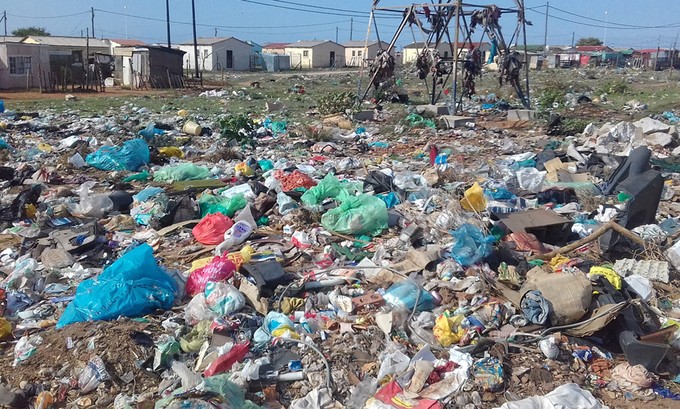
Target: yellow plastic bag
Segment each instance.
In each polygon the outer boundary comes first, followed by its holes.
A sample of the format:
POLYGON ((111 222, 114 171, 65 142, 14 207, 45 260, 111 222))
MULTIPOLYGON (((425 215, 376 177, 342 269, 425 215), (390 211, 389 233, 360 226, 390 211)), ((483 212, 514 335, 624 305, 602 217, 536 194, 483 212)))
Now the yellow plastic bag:
POLYGON ((590 278, 595 275, 601 275, 605 277, 615 289, 620 290, 622 287, 622 280, 620 276, 613 270, 607 267, 593 266, 590 270, 588 276, 590 278))
POLYGON ((483 211, 486 207, 487 202, 484 196, 483 190, 481 186, 475 182, 472 187, 471 187, 464 192, 464 198, 460 200, 461 205, 465 210, 479 212, 483 211))
POLYGON ((171 157, 183 158, 184 155, 180 148, 173 146, 167 146, 169 147, 164 147, 158 148, 158 150, 159 154, 164 156, 171 157))
POLYGON ((551 268, 554 272, 559 272, 557 271, 561 269, 560 267, 564 264, 568 263, 570 260, 569 258, 561 255, 558 255, 554 257, 549 261, 549 264, 551 268))
POLYGON ((247 177, 253 176, 254 174, 253 170, 244 162, 241 162, 235 166, 235 171, 247 177))
POLYGON ((460 325, 465 317, 460 314, 453 317, 450 317, 445 313, 436 318, 435 325, 433 329, 433 333, 434 335, 443 347, 447 347, 454 343, 459 342, 466 332, 460 325))
MULTIPOLYGON (((238 252, 234 252, 227 255, 227 258, 235 264, 237 271, 241 265, 250 261, 252 256, 255 252, 254 248, 250 245, 246 245, 238 252)), ((214 258, 213 256, 199 259, 192 262, 189 272, 202 268, 209 264, 214 258)))
POLYGON ((185 109, 180 109, 177 114, 179 116, 183 118, 187 117, 189 114, 189 112, 185 109))

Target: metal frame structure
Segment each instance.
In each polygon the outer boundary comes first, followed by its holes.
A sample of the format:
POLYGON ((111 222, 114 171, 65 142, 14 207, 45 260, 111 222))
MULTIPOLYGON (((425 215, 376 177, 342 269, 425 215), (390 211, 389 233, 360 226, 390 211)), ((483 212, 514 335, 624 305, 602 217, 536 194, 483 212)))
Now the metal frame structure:
POLYGON ((377 89, 394 75, 395 62, 392 53, 396 43, 406 27, 410 25, 414 42, 416 42, 415 25, 423 37, 423 49, 415 62, 419 72, 419 77, 424 80, 432 105, 437 102, 446 88, 449 78, 453 75, 452 96, 454 102, 451 114, 455 114, 462 102, 463 96, 474 94, 474 77, 481 75, 481 55, 478 50, 472 50, 465 56, 460 55, 466 44, 473 44, 471 38, 478 26, 483 30, 479 42, 486 36, 495 44, 498 51, 499 81, 501 85, 505 82, 510 84, 525 107, 530 108, 529 79, 529 63, 526 44, 526 24, 532 25, 525 20, 524 0, 515 0, 516 8, 503 8, 492 5, 465 4, 460 0, 432 0, 432 3, 414 4, 403 6, 379 7, 380 0, 373 0, 367 31, 366 48, 373 28, 379 43, 381 42, 376 15, 377 11, 401 13, 403 18, 386 50, 381 50, 369 67, 369 82, 364 89, 359 81, 359 99, 364 100, 372 88, 377 89), (504 38, 499 21, 503 14, 517 14, 517 25, 508 44, 504 38), (522 36, 524 48, 524 85, 521 76, 522 63, 520 53, 511 49, 511 44, 518 42, 522 36), (451 47, 451 57, 441 57, 437 50, 445 38, 451 47), (448 29, 453 20, 455 28, 453 43, 448 29), (464 39, 463 47, 458 47, 461 33, 464 39), (459 70, 463 80, 459 91, 459 70))

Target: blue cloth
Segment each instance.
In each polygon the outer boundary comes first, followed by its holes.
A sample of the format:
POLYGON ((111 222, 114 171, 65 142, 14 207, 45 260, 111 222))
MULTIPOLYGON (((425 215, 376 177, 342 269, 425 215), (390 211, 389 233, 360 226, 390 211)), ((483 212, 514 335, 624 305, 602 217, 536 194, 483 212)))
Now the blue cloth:
POLYGON ((541 292, 537 290, 526 292, 521 301, 520 306, 523 313, 524 317, 528 319, 531 323, 536 324, 543 325, 547 322, 550 310, 549 302, 543 297, 541 292))

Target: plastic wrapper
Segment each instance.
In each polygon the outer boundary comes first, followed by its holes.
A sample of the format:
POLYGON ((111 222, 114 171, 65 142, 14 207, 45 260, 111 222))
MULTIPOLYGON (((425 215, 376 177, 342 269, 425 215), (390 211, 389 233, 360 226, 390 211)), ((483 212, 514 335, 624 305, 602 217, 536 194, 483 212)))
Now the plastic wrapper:
POLYGON ((229 217, 233 217, 236 212, 246 207, 247 203, 244 194, 238 194, 234 196, 226 198, 207 194, 203 194, 198 200, 199 207, 202 215, 204 217, 209 214, 216 213, 221 213, 229 217))
POLYGON ((546 172, 538 170, 534 168, 520 168, 516 173, 519 188, 533 193, 537 193, 541 190, 546 174, 546 172))
POLYGON ((75 294, 75 298, 67 307, 57 323, 57 329, 75 322, 116 319, 120 316, 133 317, 143 315, 157 309, 169 309, 174 301, 176 285, 173 279, 159 267, 153 255, 153 250, 148 244, 142 244, 127 252, 107 268, 96 278, 82 281, 78 286, 75 294))
POLYGON ((396 307, 401 307, 410 311, 412 311, 417 304, 416 311, 429 311, 433 309, 435 305, 435 299, 431 294, 423 290, 415 281, 408 279, 393 284, 390 286, 383 296, 386 303, 396 307))
POLYGON ((205 300, 208 307, 219 316, 224 317, 242 309, 245 305, 245 296, 237 289, 231 285, 225 282, 208 282, 205 287, 205 300))
POLYGON ((95 355, 89 361, 85 368, 81 372, 78 379, 78 383, 81 393, 85 394, 90 392, 97 388, 100 383, 111 378, 106 369, 103 361, 99 356, 95 355))
POLYGON ((210 263, 203 267, 194 270, 189 276, 186 283, 186 294, 193 295, 204 291, 205 287, 208 282, 216 282, 225 280, 231 277, 236 270, 236 266, 233 261, 229 259, 228 255, 214 257, 210 263))
POLYGON ((273 337, 286 337, 298 339, 299 337, 295 332, 294 327, 294 323, 285 315, 281 313, 273 311, 270 311, 266 316, 262 325, 255 333, 253 338, 256 344, 263 344, 268 342, 273 337))
POLYGON ((25 336, 21 337, 15 346, 13 354, 14 356, 13 366, 16 367, 19 363, 24 361, 28 359, 33 355, 34 355, 39 345, 43 343, 43 338, 38 335, 34 335, 30 336, 25 336))
POLYGON ((120 147, 115 147, 105 146, 90 154, 86 158, 87 164, 98 169, 111 171, 120 170, 136 171, 143 166, 150 162, 150 154, 148 145, 143 139, 134 139, 126 142, 120 147))
POLYGON ((487 202, 484 196, 484 192, 482 188, 478 183, 474 183, 471 187, 464 192, 464 197, 461 201, 461 205, 465 210, 479 212, 483 211, 486 208, 487 202))
POLYGON ((384 377, 405 372, 408 368, 411 360, 399 347, 396 343, 390 342, 380 356, 380 362, 381 362, 377 377, 378 382, 384 378, 384 377))
POLYGON ((0 340, 2 340, 8 337, 12 334, 12 326, 10 322, 6 319, 2 317, 0 317, 0 340))
POLYGON ((497 358, 491 357, 485 357, 475 363, 472 369, 472 372, 475 380, 475 384, 479 385, 484 391, 494 392, 499 390, 503 387, 504 381, 504 375, 503 366, 497 358))
POLYGON ((465 267, 475 264, 491 254, 493 247, 492 245, 495 240, 493 236, 484 236, 481 230, 471 224, 465 223, 455 230, 452 234, 456 241, 450 251, 452 258, 460 264, 465 267))
POLYGON ((321 221, 322 226, 328 230, 344 234, 351 234, 356 235, 365 234, 374 236, 380 234, 384 229, 388 228, 388 214, 385 202, 376 197, 363 194, 347 198, 337 207, 329 211, 322 216, 321 221))
POLYGON ((184 318, 188 325, 195 325, 202 321, 211 320, 217 316, 207 305, 204 293, 201 292, 195 295, 186 306, 184 310, 184 318))
POLYGON ((197 180, 206 179, 210 177, 210 170, 205 167, 198 166, 192 163, 184 163, 174 166, 166 166, 154 172, 154 181, 170 183, 178 181, 197 180))
POLYGON ((201 243, 207 245, 215 245, 222 242, 224 234, 234 223, 229 217, 220 213, 207 214, 192 230, 192 233, 196 240, 201 243))

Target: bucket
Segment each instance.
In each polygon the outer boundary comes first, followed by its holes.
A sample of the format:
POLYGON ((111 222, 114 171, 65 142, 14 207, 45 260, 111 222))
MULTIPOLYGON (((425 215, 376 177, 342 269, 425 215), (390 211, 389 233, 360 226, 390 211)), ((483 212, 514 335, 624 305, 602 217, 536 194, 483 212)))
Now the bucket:
POLYGON ((200 135, 202 131, 202 127, 198 124, 197 123, 192 121, 187 121, 189 122, 186 122, 183 128, 183 132, 190 135, 198 136, 200 135))

